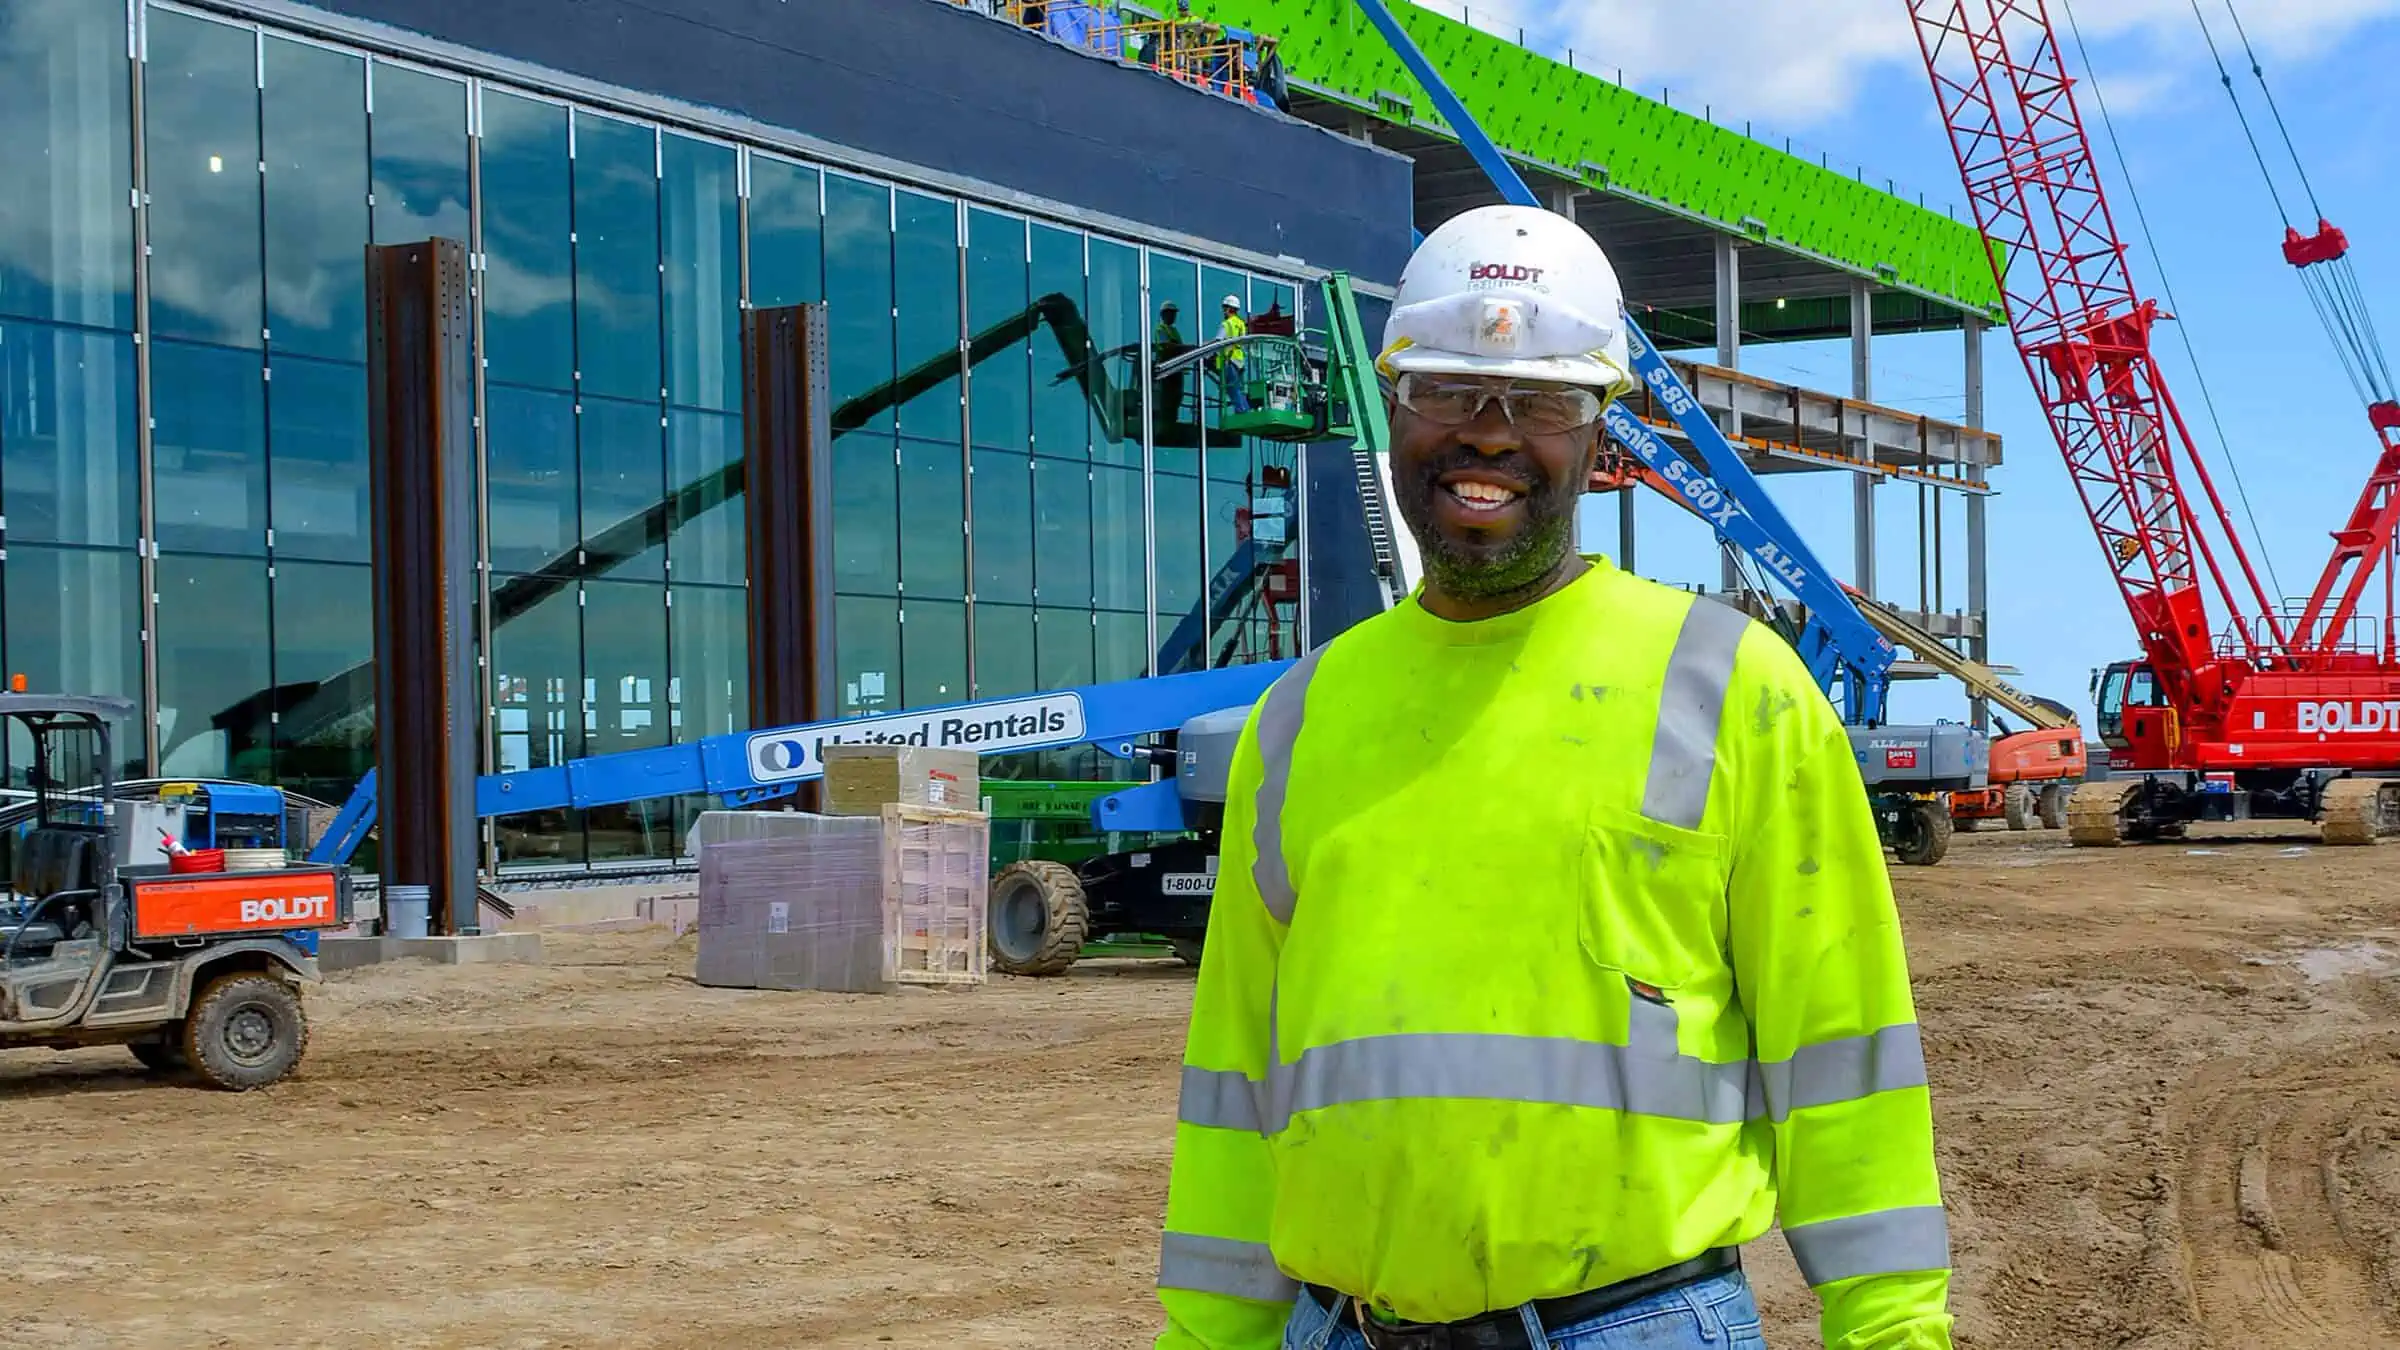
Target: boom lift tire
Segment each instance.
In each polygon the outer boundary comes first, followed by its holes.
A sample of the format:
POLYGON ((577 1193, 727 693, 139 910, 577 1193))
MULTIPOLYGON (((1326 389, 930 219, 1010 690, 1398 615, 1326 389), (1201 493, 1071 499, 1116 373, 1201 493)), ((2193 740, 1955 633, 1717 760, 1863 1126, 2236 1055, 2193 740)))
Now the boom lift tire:
POLYGON ((206 1083, 226 1091, 247 1091, 269 1086, 288 1076, 299 1065, 308 1041, 308 1027, 297 990, 278 975, 239 969, 212 978, 195 998, 181 1029, 180 1046, 184 1058, 206 1083))
POLYGON ((171 1034, 159 1039, 129 1041, 127 1048, 144 1067, 154 1072, 164 1074, 180 1072, 190 1067, 178 1037, 171 1034))
POLYGON ((2138 781, 2101 780, 2083 783, 2076 788, 2067 801, 2067 824, 2071 847, 2118 847, 2125 841, 2124 807, 2141 786, 2138 781))
POLYGON ((1952 838, 1953 824, 1947 804, 1938 798, 1921 798, 1912 802, 1903 814, 1901 834, 1894 848, 1902 863, 1914 866, 1929 866, 1937 864, 1945 857, 1952 838))
POLYGON ((1169 939, 1169 944, 1174 954, 1182 964, 1195 968, 1201 966, 1203 955, 1204 939, 1177 937, 1169 939))
POLYGON ((2389 781, 2351 777, 2337 780, 2326 787, 2321 803, 2321 841, 2328 846, 2373 846, 2383 837, 2400 831, 2400 780, 2389 781))
POLYGON ((2012 831, 2025 831, 2032 827, 2035 811, 2033 791, 2027 783, 2010 783, 2003 791, 2003 812, 2008 828, 2012 831))
POLYGON ((2051 783, 2043 787, 2038 794, 2038 818, 2044 828, 2054 830, 2064 828, 2067 818, 2069 789, 2065 783, 2051 783))
POLYGON ((1088 935, 1088 907, 1081 881, 1071 868, 1047 860, 1022 860, 1005 866, 990 882, 987 926, 994 967, 1007 974, 1026 976, 1047 976, 1063 973, 1074 964, 1088 935))

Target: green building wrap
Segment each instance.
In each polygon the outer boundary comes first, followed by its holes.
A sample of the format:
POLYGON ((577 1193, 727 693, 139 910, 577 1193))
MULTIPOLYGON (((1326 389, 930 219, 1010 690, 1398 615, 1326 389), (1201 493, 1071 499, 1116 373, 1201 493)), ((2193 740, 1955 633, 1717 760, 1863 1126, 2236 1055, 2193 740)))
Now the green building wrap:
MULTIPOLYGON (((1391 0, 1403 25, 1491 138, 1520 163, 1700 220, 1763 244, 1818 257, 1836 266, 2000 323, 2005 319, 1981 238, 1974 227, 1777 148, 1683 112, 1406 0, 1391 0)), ((1402 63, 1351 0, 1194 0, 1194 16, 1276 37, 1289 79, 1373 115, 1456 139, 1402 63)))

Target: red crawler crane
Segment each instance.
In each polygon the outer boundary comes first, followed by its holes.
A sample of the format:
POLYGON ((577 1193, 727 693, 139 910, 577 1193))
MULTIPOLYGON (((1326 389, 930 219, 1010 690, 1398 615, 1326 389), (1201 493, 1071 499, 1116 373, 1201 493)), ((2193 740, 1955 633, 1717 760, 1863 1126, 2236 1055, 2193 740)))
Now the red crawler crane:
MULTIPOLYGON (((2145 658, 2112 665, 2095 683, 2099 728, 2119 775, 2080 787, 2069 804, 2070 835, 2078 846, 2180 836, 2192 820, 2255 817, 2318 820, 2326 843, 2367 843, 2400 830, 2400 781, 2361 776, 2400 769, 2400 667, 2392 627, 2394 518, 2400 513, 2400 411, 2387 397, 2370 406, 2380 458, 2309 601, 2290 607, 2270 601, 2152 355, 2151 330, 2166 315, 2134 286, 2044 0, 1908 0, 1917 35, 1978 225, 1989 244, 2015 341, 2138 631, 2145 658), (2385 575, 2383 621, 2358 613, 2371 573, 2385 575), (2213 631, 2203 579, 2230 616, 2224 631, 2213 631)), ((2320 251, 2339 258, 2338 234, 2325 225, 2292 261, 2305 267, 2320 251)))

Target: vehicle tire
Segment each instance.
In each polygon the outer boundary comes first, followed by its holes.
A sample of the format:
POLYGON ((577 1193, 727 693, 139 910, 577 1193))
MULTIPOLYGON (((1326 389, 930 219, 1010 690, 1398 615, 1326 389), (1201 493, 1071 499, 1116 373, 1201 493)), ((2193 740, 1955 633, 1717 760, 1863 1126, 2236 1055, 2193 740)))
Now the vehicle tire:
POLYGON ((195 998, 183 1028, 181 1052, 205 1082, 226 1091, 249 1091, 276 1083, 295 1070, 304 1054, 309 1032, 297 989, 281 978, 261 972, 236 971, 211 979, 195 998))
POLYGON ((1929 866, 1937 864, 1945 857, 1952 835, 1952 822, 1946 806, 1939 800, 1919 799, 1911 803, 1904 815, 1896 849, 1901 863, 1914 866, 1929 866))
POLYGON ((1953 827, 1955 831, 1963 833, 1973 833, 1979 830, 1983 822, 1981 818, 1975 817, 1960 818, 1953 816, 1953 827))
POLYGON ((2064 783, 2054 783, 2044 787, 2038 797, 2038 815, 2043 827, 2049 829, 2064 829, 2067 817, 2067 806, 2070 790, 2064 783))
POLYGON ((1196 968, 1202 964, 1204 945, 1204 938, 1177 937, 1169 939, 1169 944, 1178 960, 1184 965, 1196 968))
POLYGON ((987 938, 995 968, 1011 975, 1044 976, 1061 974, 1074 964, 1087 937, 1088 911, 1082 884, 1073 870, 1059 863, 1026 859, 1006 866, 990 882, 987 907, 987 938))
POLYGON ((185 1057, 181 1042, 180 1026, 166 1031, 158 1039, 129 1042, 128 1048, 134 1057, 146 1068, 157 1073, 177 1073, 189 1068, 189 1062, 185 1057))
POLYGON ((2033 792, 2026 783, 2011 783, 2003 790, 2003 811, 2009 829, 2013 831, 2024 831, 2031 828, 2035 817, 2035 804, 2033 792))

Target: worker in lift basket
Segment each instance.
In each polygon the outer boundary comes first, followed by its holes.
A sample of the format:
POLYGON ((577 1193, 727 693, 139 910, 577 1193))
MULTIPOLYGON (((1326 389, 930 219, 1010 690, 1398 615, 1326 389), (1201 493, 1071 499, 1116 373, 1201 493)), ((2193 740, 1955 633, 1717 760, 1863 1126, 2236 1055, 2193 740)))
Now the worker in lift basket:
POLYGON ((1258 701, 1234 752, 1219 871, 1185 1053, 1158 1278, 1163 1350, 1758 1347, 1767 1344, 1737 1250, 1777 1222, 1820 1304, 1827 1350, 1949 1350, 1949 1246, 1919 1034, 1888 874, 1844 725, 1789 644, 1736 610, 1575 554, 1571 520, 1598 455, 1602 410, 1633 387, 1617 277, 1595 242, 1562 216, 1526 207, 1469 211, 1427 236, 1403 274, 1378 363, 1391 415, 1393 494, 1424 560, 1420 589, 1303 658, 1258 701))

